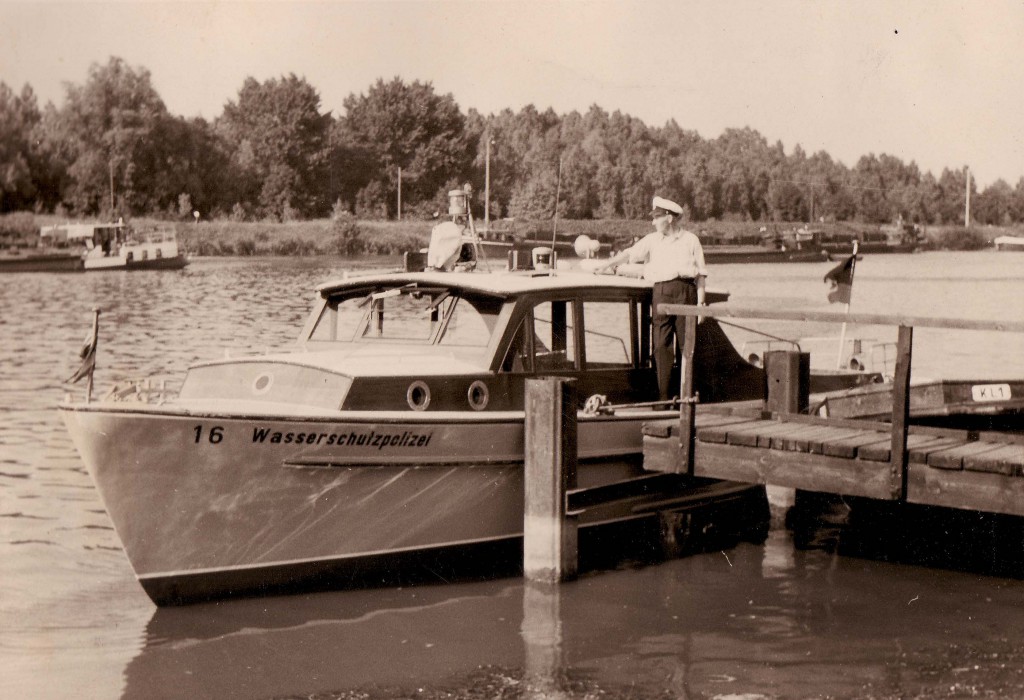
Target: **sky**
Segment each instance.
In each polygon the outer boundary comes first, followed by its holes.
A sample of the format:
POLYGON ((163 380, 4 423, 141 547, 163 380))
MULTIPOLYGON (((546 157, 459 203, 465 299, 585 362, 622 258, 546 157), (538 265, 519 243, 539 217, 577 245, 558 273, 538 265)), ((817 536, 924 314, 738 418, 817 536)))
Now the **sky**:
POLYGON ((609 112, 618 110, 658 127, 670 120, 711 140, 728 128, 750 127, 791 153, 798 144, 808 155, 822 150, 852 168, 862 155, 887 153, 935 174, 968 166, 981 189, 1001 178, 1013 186, 1024 176, 1024 8, 1022 0, 809 2, 795 0, 692 2, 597 1, 351 2, 0 2, 0 80, 16 91, 29 83, 41 103, 63 104, 66 84, 84 85, 90 66, 116 56, 151 73, 152 83, 172 114, 213 119, 235 98, 247 76, 262 81, 294 73, 319 90, 323 110, 343 115, 346 96, 365 93, 377 79, 431 82, 437 93, 452 95, 464 113, 473 108, 484 115, 531 105, 563 114, 597 105, 609 112))

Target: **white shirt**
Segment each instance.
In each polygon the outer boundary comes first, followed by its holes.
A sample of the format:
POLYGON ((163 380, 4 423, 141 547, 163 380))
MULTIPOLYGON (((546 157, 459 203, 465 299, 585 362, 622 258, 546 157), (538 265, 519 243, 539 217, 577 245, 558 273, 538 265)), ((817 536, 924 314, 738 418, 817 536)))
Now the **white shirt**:
POLYGON ((662 234, 656 231, 647 235, 627 250, 630 263, 644 262, 643 278, 653 282, 669 281, 678 277, 694 279, 699 276, 708 276, 702 247, 697 236, 686 229, 662 234))

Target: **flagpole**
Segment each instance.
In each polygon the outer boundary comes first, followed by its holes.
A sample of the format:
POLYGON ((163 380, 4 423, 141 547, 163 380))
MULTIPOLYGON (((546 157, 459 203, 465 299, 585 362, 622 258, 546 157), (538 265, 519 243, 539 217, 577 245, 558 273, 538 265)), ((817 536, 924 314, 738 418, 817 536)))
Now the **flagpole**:
MULTIPOLYGON (((98 340, 98 330, 99 316, 101 311, 99 307, 94 307, 93 311, 94 315, 92 333, 92 340, 93 346, 92 351, 94 360, 94 364, 97 350, 98 340)), ((93 368, 89 371, 87 379, 86 398, 86 403, 90 403, 93 389, 93 378, 95 367, 93 363, 93 368)))
MULTIPOLYGON (((847 323, 845 320, 842 324, 838 350, 837 355, 836 369, 842 369, 842 364, 843 352, 845 345, 845 339, 847 328, 847 323)), ((851 299, 852 297, 852 280, 856 262, 856 258, 859 247, 859 241, 855 240, 852 242, 853 248, 851 267, 851 299)), ((850 311, 850 301, 846 301, 844 313, 848 315, 850 311)))

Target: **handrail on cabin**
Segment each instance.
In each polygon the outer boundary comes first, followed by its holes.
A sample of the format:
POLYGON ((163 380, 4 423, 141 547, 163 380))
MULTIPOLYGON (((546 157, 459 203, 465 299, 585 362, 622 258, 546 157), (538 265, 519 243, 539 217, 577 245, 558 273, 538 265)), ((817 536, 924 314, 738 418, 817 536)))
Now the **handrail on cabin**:
POLYGON ((1002 321, 963 319, 953 319, 880 314, 823 312, 810 310, 802 311, 770 310, 736 307, 720 304, 702 307, 678 304, 659 304, 658 312, 670 315, 723 318, 733 318, 857 324, 864 325, 881 325, 926 328, 939 328, 963 330, 1020 332, 1024 334, 1024 321, 1002 321))

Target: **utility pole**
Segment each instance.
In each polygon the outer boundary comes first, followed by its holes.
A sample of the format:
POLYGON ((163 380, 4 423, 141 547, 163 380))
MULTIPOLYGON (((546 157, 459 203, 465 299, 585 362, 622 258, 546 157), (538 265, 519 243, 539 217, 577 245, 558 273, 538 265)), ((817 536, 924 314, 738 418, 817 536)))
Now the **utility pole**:
POLYGON ((402 215, 402 200, 401 196, 402 180, 402 170, 400 166, 398 169, 398 179, 397 202, 397 217, 398 221, 401 221, 402 215))
POLYGON ((109 177, 110 199, 110 207, 111 217, 113 217, 114 211, 114 191, 113 168, 113 162, 111 158, 108 162, 109 170, 109 177))
POLYGON ((486 144, 485 157, 485 230, 489 235, 489 215, 490 193, 489 185, 490 179, 490 162, 491 146, 493 142, 488 133, 486 144))
POLYGON ((970 204, 971 182, 971 178, 969 166, 965 166, 966 195, 965 198, 965 215, 964 224, 965 228, 970 228, 970 204))

